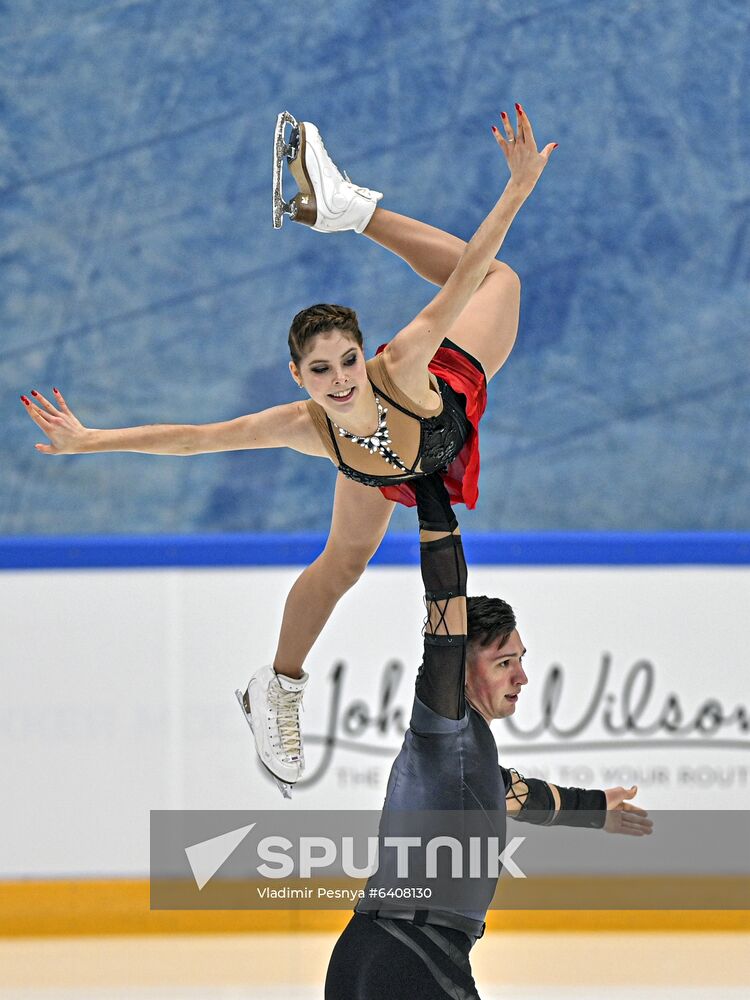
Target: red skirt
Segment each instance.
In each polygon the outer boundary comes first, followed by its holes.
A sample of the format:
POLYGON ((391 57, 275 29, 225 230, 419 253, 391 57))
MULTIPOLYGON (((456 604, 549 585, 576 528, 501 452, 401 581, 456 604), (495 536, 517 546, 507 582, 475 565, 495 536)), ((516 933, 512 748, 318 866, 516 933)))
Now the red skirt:
MULTIPOLYGON (((478 363, 455 345, 446 340, 436 352, 428 367, 430 371, 447 382, 455 392, 465 396, 466 415, 470 424, 469 433, 460 453, 441 474, 449 494, 451 504, 464 503, 468 509, 474 509, 479 495, 478 486, 480 463, 478 427, 487 404, 486 378, 478 363)), ((409 481, 392 486, 378 487, 386 498, 408 507, 415 507, 417 502, 412 485, 409 481)), ((375 354, 380 354, 386 345, 381 345, 375 354)))

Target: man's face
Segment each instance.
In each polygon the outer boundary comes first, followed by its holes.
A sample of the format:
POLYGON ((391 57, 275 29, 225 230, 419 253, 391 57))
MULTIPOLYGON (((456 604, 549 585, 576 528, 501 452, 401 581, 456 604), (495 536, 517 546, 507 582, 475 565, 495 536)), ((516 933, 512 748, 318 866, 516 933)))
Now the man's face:
POLYGON ((528 680, 521 661, 526 651, 518 632, 514 630, 504 644, 493 643, 488 646, 472 647, 467 661, 466 682, 466 694, 471 704, 488 721, 509 716, 515 712, 518 695, 528 680))

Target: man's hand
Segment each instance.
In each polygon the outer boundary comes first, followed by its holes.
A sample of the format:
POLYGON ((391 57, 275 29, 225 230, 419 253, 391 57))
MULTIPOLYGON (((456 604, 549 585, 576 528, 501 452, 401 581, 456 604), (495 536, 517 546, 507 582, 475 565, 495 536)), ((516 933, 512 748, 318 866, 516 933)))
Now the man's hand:
POLYGON ((619 786, 605 790, 607 805, 607 814, 603 828, 605 832, 639 837, 651 834, 653 827, 653 822, 649 819, 646 810, 631 804, 625 800, 634 798, 637 793, 637 786, 633 785, 629 790, 619 786))

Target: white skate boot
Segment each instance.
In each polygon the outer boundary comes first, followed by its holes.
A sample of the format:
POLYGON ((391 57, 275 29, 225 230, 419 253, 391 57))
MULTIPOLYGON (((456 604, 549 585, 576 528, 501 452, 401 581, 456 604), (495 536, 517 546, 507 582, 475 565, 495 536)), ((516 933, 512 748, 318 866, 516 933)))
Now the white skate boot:
POLYGON ((309 122, 298 122, 287 112, 282 112, 278 117, 275 135, 274 158, 273 225, 280 229, 285 212, 294 221, 305 224, 318 231, 328 233, 351 230, 361 233, 369 223, 378 201, 383 197, 382 193, 355 186, 345 173, 340 172, 328 154, 317 127, 309 122), (282 187, 282 165, 285 157, 300 191, 288 202, 284 201, 282 187), (289 141, 284 140, 285 125, 292 126, 289 141))
POLYGON ((253 675, 244 694, 238 689, 235 693, 247 721, 254 735, 256 749, 261 762, 274 780, 285 797, 291 799, 291 790, 304 771, 304 754, 301 741, 299 714, 303 694, 308 678, 305 672, 299 680, 276 674, 272 666, 264 666, 253 675))

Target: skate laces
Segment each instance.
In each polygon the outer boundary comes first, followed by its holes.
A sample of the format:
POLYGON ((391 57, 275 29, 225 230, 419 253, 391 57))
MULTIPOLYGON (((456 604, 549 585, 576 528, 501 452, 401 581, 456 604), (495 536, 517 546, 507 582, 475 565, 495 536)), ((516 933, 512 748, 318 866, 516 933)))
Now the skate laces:
POLYGON ((280 747, 284 761, 292 762, 298 760, 301 755, 301 740, 299 720, 299 712, 304 691, 288 691, 284 689, 277 682, 269 685, 268 694, 268 702, 274 713, 280 747))
POLYGON ((367 198, 371 198, 374 197, 373 192, 369 189, 354 184, 350 179, 346 171, 342 171, 343 176, 353 191, 367 198))
POLYGON ((354 184, 345 170, 340 169, 332 159, 319 132, 318 137, 322 150, 327 158, 329 164, 332 169, 342 177, 352 192, 356 193, 366 198, 371 199, 374 197, 373 192, 369 189, 354 184))
POLYGON ((335 173, 339 175, 339 177, 343 176, 348 182, 349 179, 345 171, 341 171, 331 157, 319 132, 317 137, 322 151, 326 159, 328 167, 335 173))

